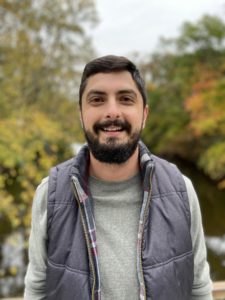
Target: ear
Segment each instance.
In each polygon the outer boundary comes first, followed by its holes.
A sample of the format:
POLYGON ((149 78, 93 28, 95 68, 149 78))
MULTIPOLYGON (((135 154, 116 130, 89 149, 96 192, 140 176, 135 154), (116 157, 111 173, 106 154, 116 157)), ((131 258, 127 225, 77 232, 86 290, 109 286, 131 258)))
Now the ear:
POLYGON ((146 128, 145 127, 146 122, 149 112, 149 108, 147 104, 144 108, 143 115, 143 120, 142 129, 146 128))

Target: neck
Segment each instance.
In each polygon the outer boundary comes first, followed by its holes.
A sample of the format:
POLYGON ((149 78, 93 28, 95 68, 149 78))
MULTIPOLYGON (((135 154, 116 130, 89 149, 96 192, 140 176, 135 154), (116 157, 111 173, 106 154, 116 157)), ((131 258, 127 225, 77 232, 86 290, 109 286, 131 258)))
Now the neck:
POLYGON ((133 176, 138 173, 139 169, 139 158, 138 160, 139 151, 138 146, 137 148, 132 156, 125 162, 121 164, 113 164, 105 163, 101 162, 94 158, 94 157, 91 152, 90 155, 90 175, 102 180, 107 181, 122 181, 127 179, 133 176))

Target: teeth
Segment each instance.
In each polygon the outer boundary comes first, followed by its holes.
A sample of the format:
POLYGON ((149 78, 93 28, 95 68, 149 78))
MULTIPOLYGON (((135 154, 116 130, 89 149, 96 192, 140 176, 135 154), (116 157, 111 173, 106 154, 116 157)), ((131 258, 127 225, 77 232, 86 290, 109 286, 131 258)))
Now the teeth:
POLYGON ((121 127, 104 127, 103 130, 106 131, 118 131, 122 130, 121 127))

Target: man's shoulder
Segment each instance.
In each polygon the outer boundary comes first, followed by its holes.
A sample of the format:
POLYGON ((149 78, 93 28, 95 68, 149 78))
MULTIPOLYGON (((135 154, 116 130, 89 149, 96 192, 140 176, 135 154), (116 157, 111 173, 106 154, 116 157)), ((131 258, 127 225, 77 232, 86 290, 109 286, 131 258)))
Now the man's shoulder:
POLYGON ((165 166, 168 166, 176 169, 181 174, 186 186, 187 190, 191 192, 189 193, 192 193, 194 189, 193 186, 191 179, 186 175, 183 172, 176 164, 164 158, 152 154, 153 159, 156 164, 159 163, 160 163, 165 166))
POLYGON ((44 177, 39 185, 38 184, 37 191, 43 190, 42 191, 47 189, 49 180, 49 176, 45 177, 44 177))
POLYGON ((77 158, 74 156, 65 161, 61 162, 56 165, 52 167, 52 169, 56 169, 59 170, 67 167, 74 163, 74 160, 77 158))
POLYGON ((82 164, 87 157, 87 155, 89 152, 89 150, 87 144, 84 144, 75 155, 68 159, 60 163, 59 163, 50 169, 52 170, 54 169, 58 171, 66 168, 72 166, 76 166, 80 164, 80 163, 82 164))
POLYGON ((71 158, 54 166, 50 169, 50 175, 43 178, 39 185, 37 186, 36 193, 40 194, 47 193, 49 185, 50 180, 51 172, 55 170, 60 170, 66 167, 71 165, 73 163, 74 157, 71 158))
POLYGON ((157 167, 159 170, 163 170, 162 169, 167 172, 168 172, 168 176, 169 175, 173 174, 178 176, 180 177, 183 177, 182 170, 179 169, 176 164, 166 159, 153 154, 151 155, 156 169, 157 167))
POLYGON ((161 157, 155 154, 151 154, 151 157, 155 163, 159 163, 157 162, 165 164, 169 164, 170 162, 164 158, 161 157))

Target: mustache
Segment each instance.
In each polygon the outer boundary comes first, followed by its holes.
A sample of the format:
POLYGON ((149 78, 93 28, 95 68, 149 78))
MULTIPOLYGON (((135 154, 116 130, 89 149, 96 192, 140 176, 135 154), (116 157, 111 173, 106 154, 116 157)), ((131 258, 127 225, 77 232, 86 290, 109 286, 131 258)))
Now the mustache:
POLYGON ((129 134, 131 131, 131 126, 129 122, 120 120, 119 119, 116 119, 112 120, 108 120, 101 122, 95 123, 93 127, 95 133, 97 134, 100 131, 98 130, 102 130, 106 127, 113 126, 117 126, 122 128, 120 129, 127 131, 129 134))

